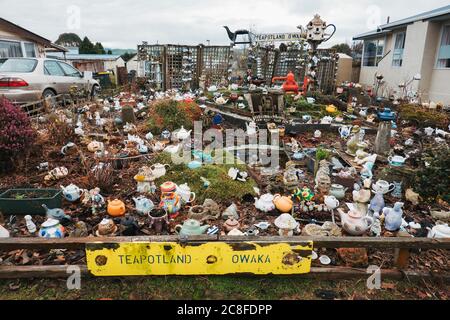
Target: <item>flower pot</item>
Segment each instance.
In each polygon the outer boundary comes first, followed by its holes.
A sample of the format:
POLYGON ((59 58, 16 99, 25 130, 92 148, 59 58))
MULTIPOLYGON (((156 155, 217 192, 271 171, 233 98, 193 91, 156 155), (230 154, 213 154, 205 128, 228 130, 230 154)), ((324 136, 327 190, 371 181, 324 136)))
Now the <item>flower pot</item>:
POLYGON ((45 205, 50 208, 62 208, 62 191, 59 189, 10 189, 0 195, 0 212, 7 215, 45 215, 46 211, 42 205, 45 205))
POLYGON ((162 209, 155 209, 148 214, 150 219, 150 223, 149 224, 150 228, 153 228, 158 234, 162 232, 163 228, 167 226, 169 222, 168 221, 168 215, 166 210, 162 209))

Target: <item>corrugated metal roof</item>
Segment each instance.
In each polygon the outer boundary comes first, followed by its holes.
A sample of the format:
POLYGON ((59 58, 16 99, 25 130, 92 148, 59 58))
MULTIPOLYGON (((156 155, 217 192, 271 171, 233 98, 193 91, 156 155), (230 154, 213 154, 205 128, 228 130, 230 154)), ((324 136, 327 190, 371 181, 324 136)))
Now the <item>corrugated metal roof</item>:
POLYGON ((377 35, 381 35, 391 31, 392 29, 396 28, 416 22, 416 21, 427 20, 441 16, 445 15, 450 14, 450 5, 442 7, 426 12, 416 15, 400 20, 382 25, 376 30, 361 34, 353 38, 353 40, 359 40, 377 35))
POLYGON ((118 55, 98 54, 66 54, 66 59, 69 60, 103 60, 114 61, 120 58, 122 56, 118 55))

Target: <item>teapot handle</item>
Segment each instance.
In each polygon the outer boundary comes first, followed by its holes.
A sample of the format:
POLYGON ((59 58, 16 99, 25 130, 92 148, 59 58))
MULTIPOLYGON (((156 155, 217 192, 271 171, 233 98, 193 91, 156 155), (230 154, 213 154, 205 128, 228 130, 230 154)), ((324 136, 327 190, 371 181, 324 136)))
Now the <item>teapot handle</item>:
POLYGON ((164 167, 168 166, 166 167, 169 168, 170 168, 170 165, 169 164, 165 164, 164 167))
POLYGON ((388 160, 391 164, 393 158, 391 155, 389 158, 388 156, 388 160))
POLYGON ((395 185, 394 184, 390 184, 389 187, 389 192, 391 192, 395 190, 395 185))
POLYGON ((191 192, 191 197, 193 197, 189 199, 188 203, 190 203, 194 202, 196 198, 196 194, 193 192, 191 192))
POLYGON ((179 234, 181 232, 182 226, 183 225, 176 225, 174 229, 177 234, 179 234))

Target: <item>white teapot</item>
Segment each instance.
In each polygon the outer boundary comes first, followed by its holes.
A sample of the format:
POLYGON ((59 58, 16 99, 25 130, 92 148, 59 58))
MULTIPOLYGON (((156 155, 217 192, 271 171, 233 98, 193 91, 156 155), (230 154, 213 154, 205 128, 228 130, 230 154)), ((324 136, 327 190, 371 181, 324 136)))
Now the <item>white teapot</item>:
POLYGON ((184 140, 188 139, 191 135, 192 130, 187 131, 187 130, 182 126, 180 130, 177 132, 176 136, 178 140, 184 140))
POLYGON ((192 193, 191 190, 187 183, 185 183, 185 184, 177 186, 177 187, 176 191, 181 198, 184 203, 191 203, 195 201, 196 195, 193 191, 192 193))
POLYGON ((265 194, 260 197, 260 199, 255 198, 255 207, 259 210, 266 213, 275 210, 275 204, 273 203, 274 197, 272 194, 265 194))
POLYGON ((81 198, 82 192, 82 191, 80 188, 73 184, 70 185, 66 187, 62 186, 61 187, 62 191, 63 189, 63 194, 66 199, 71 202, 74 202, 81 198))

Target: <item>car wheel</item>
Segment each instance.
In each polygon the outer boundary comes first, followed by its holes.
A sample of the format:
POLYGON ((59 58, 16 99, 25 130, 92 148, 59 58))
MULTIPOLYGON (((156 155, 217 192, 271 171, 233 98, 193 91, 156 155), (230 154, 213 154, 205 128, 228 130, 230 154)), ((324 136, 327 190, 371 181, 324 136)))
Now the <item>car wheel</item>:
POLYGON ((91 96, 94 97, 96 97, 98 95, 99 91, 99 86, 95 85, 92 87, 92 89, 91 96))
POLYGON ((53 90, 49 89, 47 89, 45 90, 44 91, 42 95, 44 100, 45 99, 52 98, 57 95, 56 94, 53 90))

